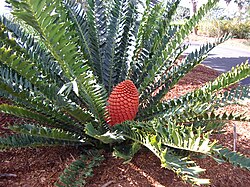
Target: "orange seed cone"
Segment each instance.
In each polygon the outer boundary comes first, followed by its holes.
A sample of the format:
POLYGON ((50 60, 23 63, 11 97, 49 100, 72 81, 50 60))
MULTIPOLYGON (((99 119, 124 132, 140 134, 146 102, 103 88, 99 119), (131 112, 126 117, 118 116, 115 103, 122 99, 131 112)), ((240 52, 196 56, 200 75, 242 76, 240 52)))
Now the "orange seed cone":
POLYGON ((133 83, 133 82, 129 80, 125 80, 117 85, 118 86, 115 86, 108 99, 108 104, 106 108, 108 112, 108 117, 106 120, 108 124, 112 126, 123 122, 129 120, 133 120, 136 116, 137 111, 138 113, 139 99, 139 94, 137 89, 133 83))

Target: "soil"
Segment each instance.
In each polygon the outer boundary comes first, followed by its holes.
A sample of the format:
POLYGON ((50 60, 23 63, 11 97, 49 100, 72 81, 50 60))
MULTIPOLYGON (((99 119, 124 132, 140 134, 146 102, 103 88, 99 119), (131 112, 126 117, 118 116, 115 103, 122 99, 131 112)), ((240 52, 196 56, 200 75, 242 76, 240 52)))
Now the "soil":
MULTIPOLYGON (((82 150, 72 147, 46 147, 38 148, 14 149, 0 152, 0 187, 45 187, 53 186, 61 173, 69 164, 80 156, 82 150), (6 174, 13 174, 9 176, 3 176, 6 174)), ((146 149, 142 149, 133 159, 130 163, 124 165, 123 160, 112 157, 110 153, 104 153, 105 159, 99 167, 94 169, 94 177, 87 179, 87 187, 148 187, 152 186, 159 187, 169 186, 176 187, 187 187, 191 185, 185 183, 177 176, 172 172, 166 169, 161 168, 159 159, 146 149)), ((205 158, 196 161, 200 166, 207 170, 202 174, 202 178, 211 178, 211 186, 216 187, 250 187, 250 171, 233 166, 227 163, 219 164, 209 158, 205 158)), ((192 72, 188 74, 166 95, 165 99, 176 97, 198 88, 206 82, 215 78, 220 74, 216 71, 202 65, 198 65, 192 72)), ((237 124, 237 136, 238 134, 237 151, 238 151, 250 157, 250 123, 236 122, 230 122, 223 128, 227 133, 217 135, 213 137, 219 140, 219 143, 231 149, 233 144, 233 124, 237 124)), ((19 119, 5 114, 0 114, 0 135, 6 133, 12 132, 6 132, 4 126, 10 124, 22 122, 23 119, 19 119)), ((249 103, 245 108, 240 106, 225 108, 225 110, 249 110, 250 106, 249 103)), ((7 102, 1 99, 0 102, 7 102)))

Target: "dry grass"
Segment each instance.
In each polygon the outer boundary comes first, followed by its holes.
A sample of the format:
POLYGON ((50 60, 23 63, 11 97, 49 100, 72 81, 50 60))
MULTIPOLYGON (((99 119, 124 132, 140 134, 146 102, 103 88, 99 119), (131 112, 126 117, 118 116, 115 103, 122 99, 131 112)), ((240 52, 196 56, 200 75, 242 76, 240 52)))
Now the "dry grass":
MULTIPOLYGON (((229 39, 229 40, 219 45, 224 46, 230 48, 239 49, 249 51, 250 54, 250 39, 240 39, 232 38, 234 39, 229 39)), ((207 42, 211 42, 215 40, 215 38, 198 35, 195 35, 191 34, 188 38, 189 41, 194 41, 207 42)))

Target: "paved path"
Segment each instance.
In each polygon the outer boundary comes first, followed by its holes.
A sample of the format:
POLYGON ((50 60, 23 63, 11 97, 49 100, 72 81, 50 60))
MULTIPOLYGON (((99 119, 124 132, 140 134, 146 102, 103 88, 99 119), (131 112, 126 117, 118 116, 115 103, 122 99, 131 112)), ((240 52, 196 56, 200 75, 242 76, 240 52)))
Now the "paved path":
MULTIPOLYGON (((231 70, 232 67, 242 63, 243 62, 244 62, 248 59, 250 64, 250 51, 245 50, 231 47, 232 46, 220 46, 220 45, 216 47, 209 53, 208 58, 203 61, 203 65, 204 64, 220 72, 225 72, 231 70)), ((190 47, 187 49, 186 53, 188 53, 199 47, 202 43, 198 42, 192 42, 190 47)), ((250 77, 248 77, 240 82, 241 84, 246 85, 250 85, 250 77)))

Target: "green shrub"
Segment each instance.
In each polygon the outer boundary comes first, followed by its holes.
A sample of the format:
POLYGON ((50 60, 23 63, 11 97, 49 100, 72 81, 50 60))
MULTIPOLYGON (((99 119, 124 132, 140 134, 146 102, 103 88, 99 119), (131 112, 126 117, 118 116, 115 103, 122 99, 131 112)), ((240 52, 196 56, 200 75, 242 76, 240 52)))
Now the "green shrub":
POLYGON ((204 44, 181 60, 180 57, 187 48, 183 43, 185 39, 204 16, 218 1, 210 0, 191 18, 184 24, 179 26, 171 25, 173 16, 180 2, 178 0, 154 5, 150 0, 114 0, 110 1, 94 0, 87 0, 85 8, 73 0, 56 1, 52 0, 8 0, 12 6, 14 16, 33 28, 31 33, 13 21, 0 16, 0 96, 12 100, 14 105, 0 104, 0 111, 24 118, 33 119, 34 123, 24 124, 16 124, 9 127, 16 134, 0 137, 0 148, 4 149, 41 146, 67 145, 85 148, 81 158, 66 169, 60 178, 59 186, 80 186, 84 184, 86 178, 92 175, 92 167, 96 167, 103 158, 101 154, 102 149, 108 150, 113 149, 115 155, 123 158, 129 162, 143 145, 150 150, 160 159, 162 166, 174 172, 184 180, 193 184, 207 184, 210 180, 198 178, 203 170, 191 159, 202 154, 217 159, 223 159, 241 167, 249 169, 249 159, 222 147, 208 137, 218 130, 217 122, 230 120, 243 121, 249 121, 249 117, 244 114, 232 112, 217 113, 217 109, 228 105, 240 103, 249 98, 250 88, 246 86, 238 86, 230 91, 220 92, 225 88, 250 75, 250 67, 247 62, 240 65, 198 89, 180 97, 161 102, 166 93, 184 76, 203 60, 212 49, 229 38, 228 34, 211 43, 204 44), (110 126, 110 118, 116 122, 110 126), (126 106, 133 108, 121 108, 126 106))
POLYGON ((220 29, 220 21, 216 20, 203 20, 199 23, 198 28, 198 32, 200 35, 204 35, 210 37, 215 37, 222 36, 223 32, 220 29))
POLYGON ((249 21, 243 22, 237 22, 237 21, 233 23, 236 23, 231 25, 231 29, 227 30, 228 29, 223 30, 222 28, 223 31, 228 33, 231 32, 233 36, 235 36, 237 38, 246 39, 250 39, 250 23, 249 21))
POLYGON ((243 21, 233 20, 209 20, 207 21, 202 21, 199 25, 199 33, 210 37, 217 37, 227 33, 231 33, 235 38, 245 39, 249 39, 250 37, 250 23, 249 21, 241 22, 243 21))

